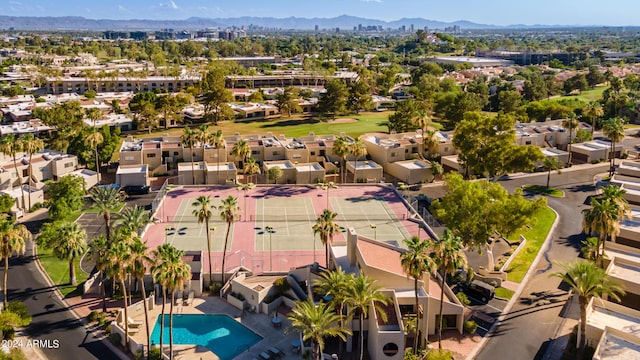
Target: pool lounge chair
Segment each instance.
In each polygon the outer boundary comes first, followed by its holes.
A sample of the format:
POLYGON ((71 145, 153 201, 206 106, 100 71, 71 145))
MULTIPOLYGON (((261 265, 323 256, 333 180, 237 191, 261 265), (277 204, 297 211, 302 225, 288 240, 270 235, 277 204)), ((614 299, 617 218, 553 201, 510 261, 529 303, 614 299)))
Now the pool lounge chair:
POLYGON ((195 294, 194 291, 190 291, 187 299, 183 301, 183 305, 188 306, 190 306, 192 304, 194 297, 195 294))
POLYGON ((274 346, 268 349, 269 354, 270 353, 274 356, 280 357, 284 357, 285 355, 284 351, 283 351, 279 348, 274 346))
POLYGON ((144 324, 144 321, 140 320, 135 320, 129 317, 128 318, 128 326, 130 327, 134 327, 136 328, 144 324))
POLYGON ((265 351, 266 352, 262 352, 259 354, 259 358, 262 360, 272 360, 273 358, 273 356, 272 355, 265 351))
POLYGON ((184 295, 183 291, 179 291, 175 299, 175 304, 173 305, 179 305, 180 303, 183 299, 184 295))

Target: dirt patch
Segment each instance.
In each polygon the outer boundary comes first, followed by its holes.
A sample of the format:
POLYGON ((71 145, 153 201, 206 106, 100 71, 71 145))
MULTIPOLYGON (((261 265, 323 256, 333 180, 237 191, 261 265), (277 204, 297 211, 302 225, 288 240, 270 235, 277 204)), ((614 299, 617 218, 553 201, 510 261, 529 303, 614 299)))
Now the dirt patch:
POLYGON ((327 123, 353 123, 357 122, 357 119, 353 118, 338 118, 336 119, 328 120, 327 123))

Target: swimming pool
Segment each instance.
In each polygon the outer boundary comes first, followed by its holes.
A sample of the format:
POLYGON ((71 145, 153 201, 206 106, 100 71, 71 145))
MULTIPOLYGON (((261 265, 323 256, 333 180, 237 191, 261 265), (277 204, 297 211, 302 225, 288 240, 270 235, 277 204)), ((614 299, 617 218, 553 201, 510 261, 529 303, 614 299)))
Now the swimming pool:
MULTIPOLYGON (((235 320, 228 316, 224 315, 202 314, 181 314, 177 315, 173 315, 173 344, 193 344, 203 346, 209 349, 213 352, 222 360, 230 360, 261 340, 263 338, 258 335, 235 320)), ((160 328, 160 323, 161 319, 159 314, 151 336, 151 344, 159 344, 160 328)), ((165 313, 164 324, 163 342, 165 346, 169 344, 169 315, 165 313)))

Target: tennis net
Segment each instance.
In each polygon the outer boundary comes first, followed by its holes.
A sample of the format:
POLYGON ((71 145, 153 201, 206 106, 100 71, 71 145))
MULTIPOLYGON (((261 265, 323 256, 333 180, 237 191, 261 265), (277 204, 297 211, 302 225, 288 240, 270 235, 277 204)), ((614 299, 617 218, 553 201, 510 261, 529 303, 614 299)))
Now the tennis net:
MULTIPOLYGON (((264 214, 260 215, 249 215, 249 221, 263 221, 286 222, 294 222, 298 221, 311 222, 315 222, 317 217, 312 215, 292 214, 283 215, 271 214, 264 214)), ((391 215, 384 213, 386 214, 368 214, 364 215, 362 214, 344 215, 340 214, 336 217, 336 221, 387 221, 406 220, 406 214, 396 215, 391 215)))

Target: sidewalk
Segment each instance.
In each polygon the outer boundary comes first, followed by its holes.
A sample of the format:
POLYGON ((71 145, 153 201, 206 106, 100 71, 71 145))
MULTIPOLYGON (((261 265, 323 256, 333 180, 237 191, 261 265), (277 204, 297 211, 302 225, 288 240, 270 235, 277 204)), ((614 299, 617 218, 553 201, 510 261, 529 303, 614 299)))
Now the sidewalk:
POLYGON ((580 312, 577 296, 572 296, 566 303, 561 315, 562 319, 544 355, 541 359, 546 360, 559 360, 562 358, 564 350, 568 344, 571 333, 573 329, 579 322, 580 312))

